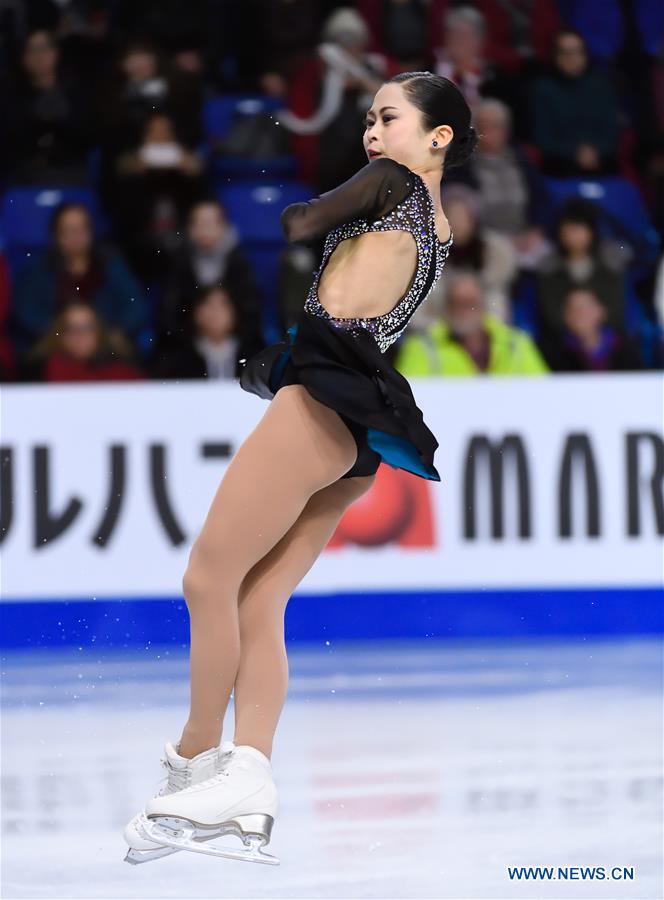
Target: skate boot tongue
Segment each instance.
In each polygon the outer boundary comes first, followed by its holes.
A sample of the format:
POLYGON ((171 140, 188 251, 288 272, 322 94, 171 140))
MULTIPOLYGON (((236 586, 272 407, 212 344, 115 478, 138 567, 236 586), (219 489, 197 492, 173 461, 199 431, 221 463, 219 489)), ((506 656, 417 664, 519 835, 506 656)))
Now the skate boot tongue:
POLYGON ((217 746, 210 748, 191 758, 183 757, 179 754, 180 742, 175 745, 171 742, 165 743, 163 765, 172 773, 184 774, 188 772, 192 773, 192 778, 196 779, 199 773, 205 773, 209 770, 213 771, 216 765, 220 764, 224 758, 230 758, 234 745, 229 741, 217 746))
POLYGON ((232 742, 226 742, 220 746, 216 746, 208 749, 190 758, 183 757, 179 754, 180 742, 176 745, 168 741, 165 745, 165 754, 169 764, 176 768, 185 768, 189 766, 197 767, 199 764, 207 762, 208 760, 217 756, 220 752, 225 753, 234 748, 232 742))
POLYGON ((173 742, 167 742, 164 748, 165 760, 172 768, 179 769, 183 769, 187 767, 189 760, 179 755, 178 751, 180 744, 175 745, 173 742))

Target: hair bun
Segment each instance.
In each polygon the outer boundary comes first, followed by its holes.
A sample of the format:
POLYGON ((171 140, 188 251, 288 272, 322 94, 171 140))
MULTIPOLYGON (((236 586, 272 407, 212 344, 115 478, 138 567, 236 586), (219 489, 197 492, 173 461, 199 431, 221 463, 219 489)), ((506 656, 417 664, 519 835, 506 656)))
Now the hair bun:
POLYGON ((463 134, 458 137, 453 138, 445 158, 445 168, 449 168, 462 165, 468 160, 475 150, 479 142, 478 134, 473 126, 469 125, 463 134))

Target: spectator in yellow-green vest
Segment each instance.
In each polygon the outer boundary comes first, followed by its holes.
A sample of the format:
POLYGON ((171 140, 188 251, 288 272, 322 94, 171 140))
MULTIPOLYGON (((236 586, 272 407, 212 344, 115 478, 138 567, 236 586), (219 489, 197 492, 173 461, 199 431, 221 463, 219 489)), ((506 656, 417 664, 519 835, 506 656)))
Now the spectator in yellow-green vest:
POLYGON ((524 375, 545 373, 550 370, 532 339, 525 331, 504 323, 487 311, 479 280, 474 273, 465 271, 451 274, 442 317, 420 334, 411 333, 400 346, 394 365, 405 377, 422 375, 468 376, 481 373, 501 375, 524 375))

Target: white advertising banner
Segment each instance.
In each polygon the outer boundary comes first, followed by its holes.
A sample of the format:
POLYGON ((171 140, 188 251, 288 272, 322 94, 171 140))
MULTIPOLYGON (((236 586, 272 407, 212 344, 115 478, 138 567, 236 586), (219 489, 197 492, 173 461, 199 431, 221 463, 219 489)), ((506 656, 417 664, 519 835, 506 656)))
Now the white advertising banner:
MULTIPOLYGON (((426 421, 440 442, 435 461, 443 482, 432 482, 382 464, 373 487, 347 511, 334 536, 300 586, 309 591, 608 587, 658 587, 664 580, 664 379, 659 372, 518 378, 412 379, 411 384, 426 421)), ((165 384, 149 383, 2 386, 0 512, 3 599, 11 600, 179 595, 189 550, 230 459, 267 407, 266 402, 241 390, 237 384, 196 382, 165 384)))

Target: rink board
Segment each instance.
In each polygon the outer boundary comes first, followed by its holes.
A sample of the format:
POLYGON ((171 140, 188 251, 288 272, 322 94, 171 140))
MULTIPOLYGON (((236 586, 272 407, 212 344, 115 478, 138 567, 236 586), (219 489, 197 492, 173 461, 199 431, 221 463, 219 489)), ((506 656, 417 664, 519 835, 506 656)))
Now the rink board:
MULTIPOLYGON (((412 379, 413 393, 440 445, 435 461, 443 482, 430 482, 383 465, 372 488, 346 512, 331 540, 301 582, 287 611, 290 639, 318 639, 326 630, 339 637, 628 632, 652 633, 660 628, 664 578, 664 378, 660 372, 512 378, 412 379)), ((190 550, 228 463, 265 410, 267 404, 232 383, 148 383, 2 386, 1 497, 6 534, 2 546, 3 640, 16 647, 34 641, 48 645, 78 634, 81 640, 138 643, 187 639, 181 582, 190 550)))
MULTIPOLYGON (((387 594, 297 595, 290 599, 286 614, 286 641, 314 642, 324 648, 326 641, 344 640, 556 636, 664 634, 664 592, 659 589, 607 589, 603 590, 470 591, 417 594, 387 594)), ((122 600, 31 602, 5 603, 0 608, 2 619, 0 647, 33 649, 62 646, 136 648, 162 644, 186 644, 189 639, 188 613, 183 599, 122 600)))

